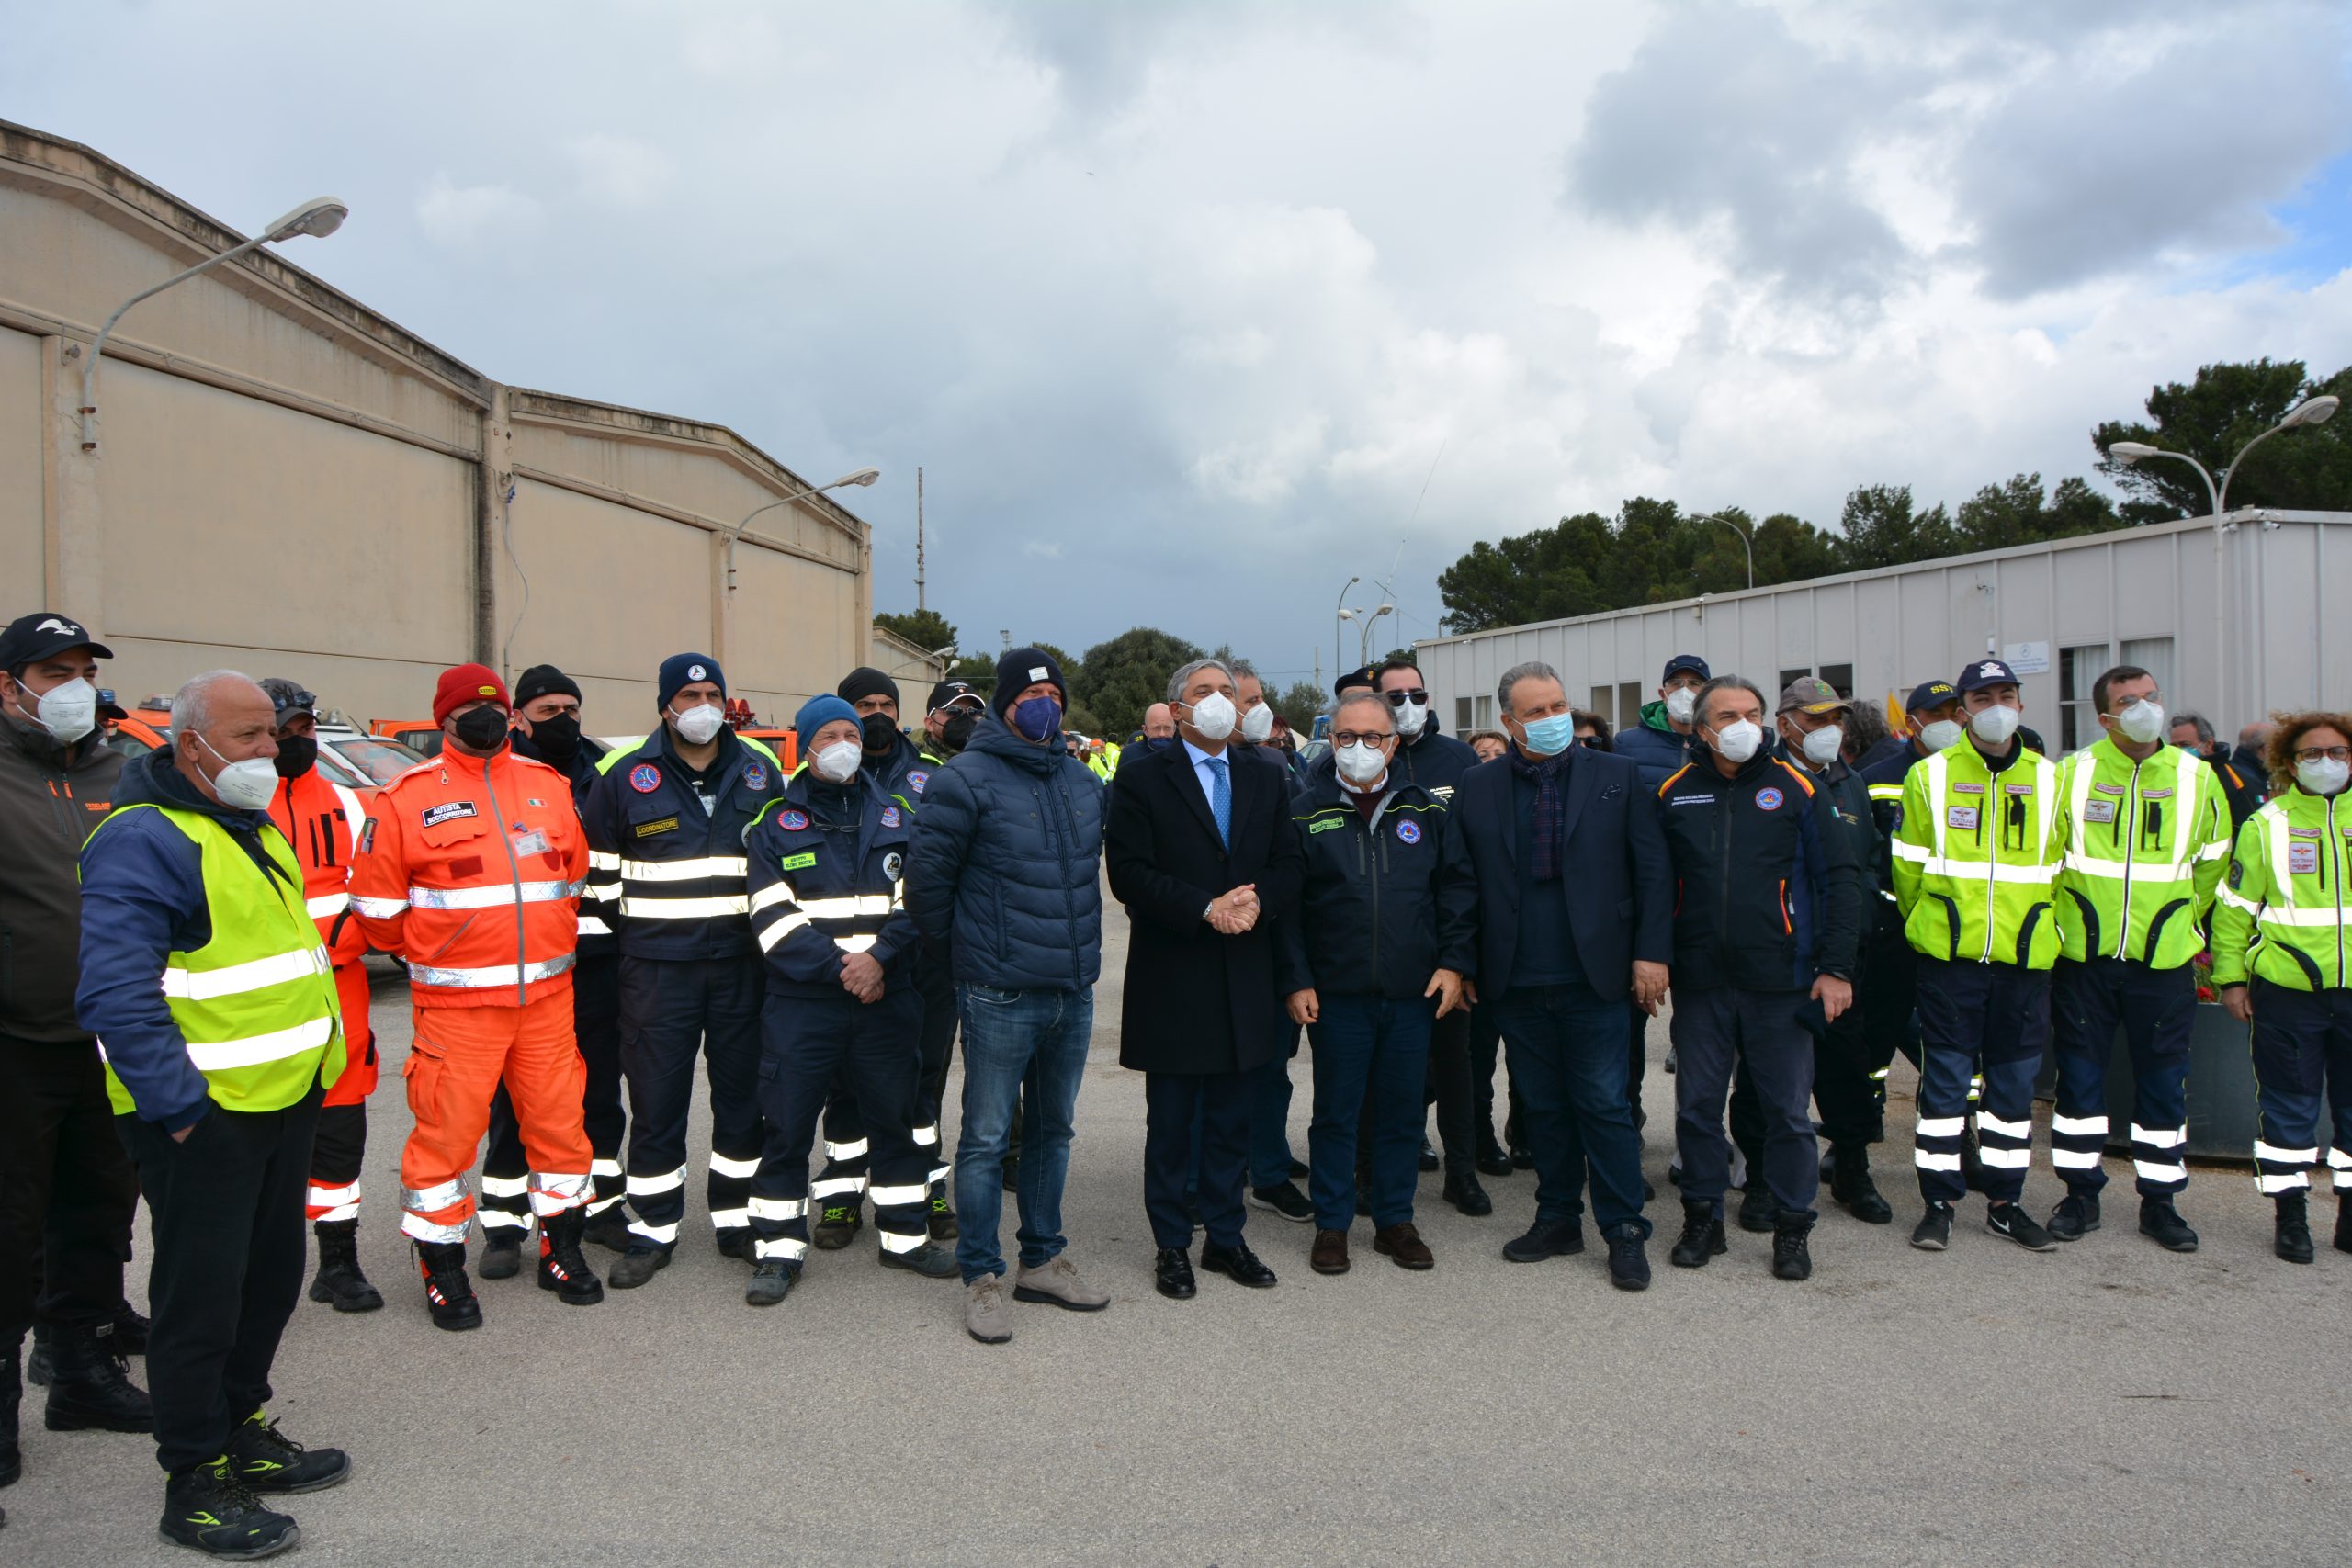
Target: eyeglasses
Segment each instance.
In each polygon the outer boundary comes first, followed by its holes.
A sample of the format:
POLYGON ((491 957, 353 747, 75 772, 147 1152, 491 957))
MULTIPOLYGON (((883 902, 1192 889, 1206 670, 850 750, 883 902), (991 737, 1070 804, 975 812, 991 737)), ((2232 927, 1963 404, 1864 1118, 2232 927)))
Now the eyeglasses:
POLYGON ((1381 694, 1391 707, 1400 709, 1408 702, 1424 706, 1429 705, 1429 694, 1422 688, 1393 690, 1381 694))
POLYGON ((1334 747, 1351 747, 1359 745, 1378 745, 1395 739, 1391 732, 1370 732, 1335 731, 1329 736, 1334 747))
POLYGON ((2352 761, 2352 746, 2332 746, 2298 749, 2294 754, 2299 762, 2307 762, 2327 760, 2342 761, 2352 761))
POLYGON ((1601 737, 1595 735, 1577 735, 1575 739, 1577 745, 1591 749, 1598 749, 1601 744, 1601 737))

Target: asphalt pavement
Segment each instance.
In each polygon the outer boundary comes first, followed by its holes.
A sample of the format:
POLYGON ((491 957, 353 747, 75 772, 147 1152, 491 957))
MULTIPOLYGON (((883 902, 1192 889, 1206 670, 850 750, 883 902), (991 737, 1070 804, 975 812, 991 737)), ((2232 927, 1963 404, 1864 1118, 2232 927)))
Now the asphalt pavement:
MULTIPOLYGON (((408 1000, 396 976, 375 990, 385 1077, 372 1104, 361 1251, 390 1305, 356 1317, 303 1302, 278 1356, 273 1412, 294 1437, 351 1451, 349 1483, 287 1504, 304 1531, 295 1561, 323 1563, 1147 1565, 1529 1563, 2275 1563, 2341 1562, 2352 1526, 2352 1422, 2346 1417, 2352 1258, 2325 1246, 2332 1204, 2317 1200, 2318 1264, 2291 1268, 2268 1253, 2268 1207, 2244 1169, 2199 1168, 2181 1207, 2205 1240, 2195 1256, 2169 1255, 2135 1233, 2129 1162, 2110 1158, 2106 1228, 2051 1255, 2030 1254, 1985 1232, 1974 1201, 1941 1256, 1905 1245, 1919 1204, 1909 1173, 1910 1078, 1899 1063, 1876 1168, 1897 1221, 1873 1228, 1825 1203, 1810 1283, 1771 1279, 1768 1238, 1731 1230, 1731 1252, 1698 1272, 1668 1268, 1673 1078, 1657 1070, 1666 1030, 1654 1024, 1646 1098, 1656 1284, 1639 1295, 1609 1287, 1600 1249, 1535 1266, 1504 1262, 1498 1248, 1532 1216, 1532 1175, 1487 1179, 1497 1214, 1463 1218, 1423 1179, 1418 1217, 1439 1264, 1413 1275, 1375 1256, 1359 1222, 1352 1274, 1327 1280, 1306 1267, 1311 1228, 1252 1209, 1249 1237, 1282 1281, 1255 1292, 1206 1274, 1192 1303, 1158 1298, 1141 1198, 1142 1082, 1115 1063, 1125 917, 1114 908, 1066 1204, 1072 1259, 1116 1295, 1097 1315, 1022 1304, 1012 1342, 983 1348, 962 1333, 960 1288, 877 1268, 868 1230, 850 1251, 813 1253, 801 1286, 777 1309, 741 1303, 747 1265, 718 1257, 702 1212, 698 1108, 688 1223, 674 1265, 643 1288, 570 1309, 523 1277, 481 1285, 487 1325, 459 1336, 431 1328, 396 1218, 408 1000)), ((1 1494, 0 1565, 193 1562, 155 1539, 163 1481, 145 1437, 47 1433, 29 1389, 23 1481, 1 1494)), ((2057 1199, 2042 1126, 2027 1195, 2038 1213, 2057 1199)), ((1307 1069, 1299 1060, 1291 1134, 1304 1158, 1307 1069)))

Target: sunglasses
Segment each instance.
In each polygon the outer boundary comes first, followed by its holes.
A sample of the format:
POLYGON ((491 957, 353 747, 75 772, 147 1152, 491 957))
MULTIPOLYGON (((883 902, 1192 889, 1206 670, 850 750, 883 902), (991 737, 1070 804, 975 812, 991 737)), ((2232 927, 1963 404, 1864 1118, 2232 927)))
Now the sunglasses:
POLYGON ((1427 706, 1430 700, 1428 692, 1422 688, 1394 690, 1381 694, 1391 707, 1400 709, 1409 702, 1417 705, 1427 706))

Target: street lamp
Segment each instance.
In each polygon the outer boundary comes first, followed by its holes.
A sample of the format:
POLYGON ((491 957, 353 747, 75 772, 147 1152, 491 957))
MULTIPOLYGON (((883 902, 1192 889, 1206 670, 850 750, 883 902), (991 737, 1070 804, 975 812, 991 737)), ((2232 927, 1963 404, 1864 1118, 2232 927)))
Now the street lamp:
POLYGON ((1374 626, 1382 617, 1395 612, 1396 607, 1393 603, 1384 603, 1368 615, 1362 618, 1362 631, 1360 640, 1359 668, 1369 664, 1368 647, 1374 626))
POLYGON ((1748 534, 1725 515, 1719 514, 1691 515, 1688 520, 1694 523, 1715 522, 1729 527, 1739 538, 1747 557, 1747 588, 1751 591, 1756 587, 1751 543, 1748 534))
MULTIPOLYGON (((1354 614, 1344 607, 1345 594, 1361 581, 1361 576, 1352 576, 1340 592, 1335 621, 1335 667, 1344 661, 1342 623, 1355 618, 1354 614)), ((1335 668, 1335 674, 1343 673, 1335 668)))
POLYGON ((109 314, 93 341, 83 371, 79 417, 81 451, 94 454, 96 449, 95 376, 105 342, 121 317, 133 306, 174 286, 266 244, 303 236, 324 238, 335 232, 348 215, 348 206, 336 197, 319 197, 300 205, 271 222, 260 234, 137 293, 109 314))
POLYGON ((2226 555, 2223 511, 2229 483, 2250 452, 2264 440, 2282 431, 2323 423, 2335 413, 2340 400, 2335 395, 2322 395, 2303 400, 2272 426, 2254 437, 2233 457, 2217 485, 2209 469, 2196 457, 2139 442, 2114 442, 2106 448, 2109 456, 2133 465, 2152 457, 2165 457, 2186 463, 2195 468, 2205 485, 2211 511, 2214 550, 2215 675, 2220 710, 2226 723, 2230 694, 2226 684, 2227 626, 2224 572, 2226 555))
POLYGON ((849 486, 869 487, 880 478, 880 469, 866 466, 852 471, 827 484, 804 490, 763 505, 746 515, 728 535, 725 553, 726 588, 730 594, 736 588, 734 556, 735 545, 752 520, 765 512, 787 505, 823 492, 849 486))

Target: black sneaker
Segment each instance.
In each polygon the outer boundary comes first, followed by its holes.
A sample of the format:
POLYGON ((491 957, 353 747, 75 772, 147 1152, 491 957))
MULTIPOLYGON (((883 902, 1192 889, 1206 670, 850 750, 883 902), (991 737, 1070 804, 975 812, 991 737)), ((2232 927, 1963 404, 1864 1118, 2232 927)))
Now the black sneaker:
POLYGON ((352 1464, 343 1450, 329 1448, 311 1450, 285 1436, 258 1409, 232 1431, 225 1458, 232 1476, 255 1494, 298 1494, 322 1490, 339 1484, 350 1476, 352 1464))
POLYGON ((846 1204, 831 1204, 822 1209, 812 1237, 815 1247, 824 1250, 837 1250, 847 1247, 863 1226, 862 1213, 858 1201, 854 1198, 846 1204))
POLYGON ((1814 1221, 1810 1216, 1784 1212, 1775 1228, 1772 1264, 1774 1277, 1784 1280, 1800 1281, 1809 1279, 1813 1269, 1808 1242, 1814 1221))
POLYGON ((1838 1150, 1830 1177, 1831 1196, 1859 1220, 1874 1224, 1889 1224, 1893 1217, 1893 1210, 1876 1186, 1869 1169, 1866 1150, 1860 1145, 1838 1150))
POLYGON ((2052 1210, 2047 1227, 2049 1234, 2059 1242, 2071 1242, 2101 1226, 2099 1199, 2096 1194, 2069 1192, 2052 1210))
POLYGON ((1500 1251, 1506 1259, 1516 1262, 1531 1262, 1580 1253, 1586 1249, 1580 1222, 1575 1219, 1551 1222, 1539 1219, 1521 1235, 1505 1244, 1500 1251))
POLYGON ((2143 1197, 2139 1224, 2141 1233, 2153 1238, 2168 1250, 2185 1253, 2199 1250, 2199 1235, 2181 1218, 2170 1199, 2160 1197, 2143 1197))
POLYGON ((1649 1286, 1652 1277, 1651 1269, 1646 1257, 1644 1239, 1636 1228, 1627 1224, 1610 1242, 1609 1271, 1611 1284, 1623 1291, 1643 1291, 1649 1286))
POLYGON ((1753 1234, 1770 1234, 1775 1230, 1780 1208, 1761 1173, 1751 1168, 1748 1181, 1738 1208, 1737 1222, 1741 1230, 1753 1234))
POLYGON ((799 1269, 779 1258, 760 1260, 745 1288, 744 1298, 747 1303, 756 1306, 770 1306, 783 1302, 799 1278, 799 1269))
POLYGON ((613 1264, 607 1276, 607 1281, 613 1289, 630 1289, 639 1287, 670 1264, 672 1251, 670 1247, 641 1241, 634 1241, 624 1256, 613 1264))
POLYGON ((165 1504, 158 1532, 164 1542, 187 1546, 213 1556, 235 1560, 257 1559, 290 1549, 300 1541, 300 1530, 292 1519, 264 1506, 254 1493, 231 1472, 226 1454, 168 1481, 165 1504))
POLYGON ((475 1270, 484 1280, 502 1280, 515 1277, 521 1271, 523 1231, 512 1227, 501 1226, 488 1233, 475 1270))
POLYGON ((2058 1245, 2049 1231, 2015 1202, 1989 1204, 1986 1216, 1986 1227, 1995 1234, 2010 1239, 2030 1250, 2040 1251, 2054 1250, 2058 1245))
POLYGON ((1927 1250, 1946 1250, 1950 1245, 1953 1215, 1952 1206, 1949 1202, 1937 1201, 1928 1202, 1924 1215, 1911 1234, 1910 1244, 1915 1247, 1927 1250))
POLYGON ((1711 1258, 1727 1252, 1727 1242, 1722 1220, 1714 1213, 1713 1203, 1687 1202, 1684 1206, 1685 1218, 1681 1235, 1670 1250, 1669 1260, 1674 1267, 1690 1269, 1704 1267, 1711 1258))
POLYGON ((954 1248, 926 1240, 922 1245, 905 1252, 896 1252, 886 1248, 879 1248, 879 1259, 883 1267, 914 1272, 925 1278, 941 1279, 954 1277, 960 1273, 954 1248))
POLYGON ((1294 1181, 1306 1179, 1311 1175, 1311 1167, 1306 1162, 1294 1157, 1288 1161, 1288 1176, 1294 1181))
POLYGON ((631 1244, 626 1210, 620 1204, 616 1204, 586 1221, 582 1233, 582 1242, 618 1253, 626 1253, 631 1244))
POLYGON ((2307 1265, 2314 1262, 2314 1245, 2308 1224, 2306 1193, 2299 1190, 2278 1195, 2275 1199, 2275 1221, 2274 1251, 2283 1261, 2307 1265))
POLYGON ((1313 1206, 1294 1182, 1287 1180, 1274 1186, 1251 1189, 1248 1199, 1252 1206, 1272 1211, 1286 1220, 1298 1223, 1310 1223, 1314 1218, 1313 1206))

